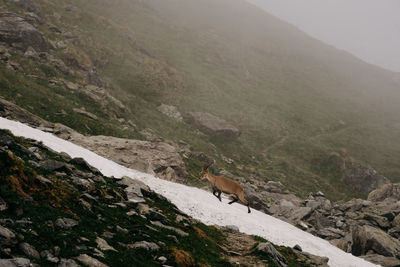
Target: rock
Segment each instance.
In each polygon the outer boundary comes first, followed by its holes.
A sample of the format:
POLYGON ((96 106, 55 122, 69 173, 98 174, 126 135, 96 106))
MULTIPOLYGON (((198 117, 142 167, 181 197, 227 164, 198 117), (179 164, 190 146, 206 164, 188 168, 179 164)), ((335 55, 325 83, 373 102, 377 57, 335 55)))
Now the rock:
POLYGON ((167 104, 162 104, 156 108, 158 109, 157 110, 162 113, 168 116, 169 117, 173 118, 179 121, 183 121, 183 118, 181 114, 175 106, 165 105, 167 104))
POLYGON ((385 230, 386 228, 387 230, 390 226, 390 223, 388 219, 384 217, 373 214, 368 213, 363 215, 363 219, 370 221, 373 224, 385 230))
POLYGON ((76 220, 68 218, 59 218, 55 221, 55 225, 63 229, 69 229, 73 227, 78 225, 78 222, 76 220))
POLYGON ((90 267, 107 267, 109 266, 92 257, 86 254, 80 254, 76 259, 83 264, 90 267))
POLYGON ((93 120, 98 120, 98 117, 94 114, 87 111, 82 108, 73 108, 73 111, 81 115, 83 115, 93 120))
POLYGON ((226 225, 225 227, 230 230, 233 231, 239 232, 239 227, 238 227, 235 225, 226 225))
POLYGON ((72 259, 61 259, 57 266, 60 267, 78 267, 81 265, 79 265, 72 259))
POLYGON ((32 266, 30 260, 25 258, 15 258, 11 259, 0 259, 0 266, 3 267, 30 267, 32 266))
POLYGON ((59 262, 59 259, 53 255, 50 251, 46 250, 45 250, 40 253, 40 256, 47 261, 54 264, 59 262))
POLYGON ((29 244, 24 242, 19 245, 20 250, 27 256, 30 257, 37 259, 40 259, 40 257, 39 253, 33 246, 29 244))
POLYGON ((186 119, 188 122, 203 132, 209 135, 226 138, 230 139, 231 138, 236 138, 240 135, 240 131, 235 127, 228 123, 224 120, 217 117, 209 113, 201 112, 189 112, 186 119))
POLYGON ((318 201, 314 200, 306 200, 306 207, 310 207, 313 211, 314 210, 320 207, 321 205, 322 204, 318 201))
POLYGON ((389 257, 395 257, 400 255, 400 241, 392 237, 381 230, 367 225, 362 226, 355 226, 352 232, 352 237, 353 241, 352 248, 352 253, 357 256, 364 255, 371 250, 378 254, 389 257))
POLYGON ((141 248, 152 251, 154 250, 158 250, 161 248, 158 245, 152 242, 142 241, 138 242, 133 243, 135 244, 130 244, 129 243, 128 248, 138 249, 136 248, 141 248))
POLYGON ((302 248, 297 244, 292 248, 301 252, 302 250, 302 248))
POLYGON ((259 243, 255 249, 258 251, 266 253, 269 256, 279 265, 277 266, 283 266, 283 267, 287 266, 287 261, 275 248, 272 244, 268 242, 263 242, 265 243, 259 243))
POLYGON ((0 97, 0 116, 5 117, 10 117, 20 122, 30 125, 38 127, 39 126, 47 127, 51 128, 53 124, 44 120, 37 116, 8 101, 7 101, 0 97))
POLYGON ((345 236, 345 233, 342 231, 338 229, 330 227, 326 228, 325 228, 318 230, 317 234, 318 236, 324 238, 322 239, 330 240, 337 239, 341 238, 345 236))
POLYGON ((167 258, 163 256, 161 256, 157 258, 159 262, 160 260, 161 264, 164 264, 167 260, 167 258))
POLYGON ((368 200, 373 201, 382 201, 386 199, 390 198, 394 199, 398 201, 400 200, 400 183, 394 184, 389 183, 391 184, 386 184, 379 188, 371 192, 368 196, 368 200))
POLYGON ((166 178, 174 182, 185 183, 187 175, 184 162, 182 160, 176 148, 164 142, 153 142, 118 138, 107 136, 96 136, 86 137, 77 133, 73 133, 70 137, 70 140, 77 144, 87 148, 126 167, 134 169, 155 175, 160 178, 164 179, 166 178))
POLYGON ((111 246, 103 239, 99 237, 97 237, 96 240, 97 245, 99 249, 104 251, 109 250, 117 252, 118 251, 111 246))
POLYGON ((137 207, 139 214, 146 215, 144 214, 149 214, 151 210, 150 208, 147 204, 139 203, 137 206, 137 207))
POLYGON ((362 258, 370 262, 381 265, 383 267, 399 267, 400 265, 400 259, 398 259, 394 257, 386 257, 381 255, 375 254, 367 254, 369 255, 359 256, 362 258))
POLYGON ((150 213, 146 216, 149 220, 156 221, 167 222, 168 220, 164 215, 159 212, 154 211, 150 211, 150 213))
POLYGON ((0 12, 0 41, 4 42, 22 49, 24 52, 29 46, 33 47, 37 51, 46 51, 50 49, 50 45, 47 41, 37 29, 25 19, 16 14, 7 12, 0 12))
POLYGON ((376 189, 386 184, 390 183, 387 178, 379 174, 373 169, 352 161, 346 161, 346 168, 344 171, 344 183, 350 186, 354 189, 362 193, 367 194, 376 189))
POLYGON ((38 54, 34 49, 33 47, 29 46, 26 50, 24 54, 25 57, 30 58, 36 60, 40 59, 39 58, 39 55, 38 54))
POLYGON ((0 197, 0 212, 6 210, 8 207, 7 203, 0 197))
POLYGON ((51 171, 64 171, 67 169, 68 169, 65 163, 58 161, 50 159, 43 161, 39 163, 40 167, 46 170, 51 171))
POLYGON ((393 228, 398 227, 400 228, 400 214, 398 214, 393 220, 391 223, 393 228))
POLYGON ((163 228, 173 231, 179 235, 183 237, 189 236, 189 234, 177 228, 170 226, 165 225, 158 221, 150 221, 151 223, 152 224, 157 226, 163 228))
POLYGON ((100 171, 94 167, 89 164, 88 164, 86 160, 80 157, 76 157, 78 158, 73 158, 70 160, 69 161, 70 164, 78 165, 79 166, 83 169, 91 172, 95 174, 100 174, 100 171))
POLYGON ((4 245, 7 246, 13 246, 17 243, 16 236, 12 231, 7 228, 4 227, 0 225, 0 246, 4 245))

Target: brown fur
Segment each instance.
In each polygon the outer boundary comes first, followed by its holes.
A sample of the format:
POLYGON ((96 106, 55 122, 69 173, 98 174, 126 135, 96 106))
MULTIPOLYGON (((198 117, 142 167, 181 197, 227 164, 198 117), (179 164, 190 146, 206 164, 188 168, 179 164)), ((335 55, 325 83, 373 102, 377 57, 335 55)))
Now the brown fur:
POLYGON ((213 193, 221 202, 221 193, 229 194, 234 195, 234 200, 228 203, 231 204, 239 200, 248 207, 248 213, 251 213, 248 201, 245 198, 243 187, 237 182, 227 178, 223 176, 216 176, 212 174, 207 170, 209 166, 205 166, 200 173, 200 179, 208 179, 213 189, 213 193))

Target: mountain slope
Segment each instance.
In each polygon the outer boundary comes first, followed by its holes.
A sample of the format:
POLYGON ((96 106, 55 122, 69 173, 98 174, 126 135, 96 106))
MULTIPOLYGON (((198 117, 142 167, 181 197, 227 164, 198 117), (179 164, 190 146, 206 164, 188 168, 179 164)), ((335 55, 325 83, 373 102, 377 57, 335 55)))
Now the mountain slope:
POLYGON ((298 244, 306 251, 318 255, 330 257, 329 266, 376 266, 359 258, 353 256, 331 245, 327 241, 320 239, 298 229, 291 225, 255 210, 251 214, 247 214, 244 206, 236 204, 227 207, 225 203, 219 203, 209 192, 155 178, 155 177, 126 168, 99 156, 94 153, 44 132, 19 123, 2 118, 0 118, 0 124, 2 128, 10 130, 15 134, 29 138, 34 138, 52 149, 56 151, 65 152, 72 157, 81 157, 94 167, 99 169, 105 175, 111 175, 115 177, 128 176, 144 182, 150 186, 150 188, 165 196, 175 204, 183 211, 208 224, 227 225, 235 225, 243 232, 250 234, 256 234, 269 239, 277 244, 293 246, 298 244))
POLYGON ((26 5, 15 5, 7 1, 0 1, 3 8, 29 18, 26 11, 34 12, 39 19, 32 23, 53 46, 39 61, 28 58, 24 49, 5 47, 10 59, 1 63, 1 95, 36 114, 54 122, 60 122, 84 133, 143 138, 138 130, 149 128, 157 135, 177 143, 182 140, 191 145, 193 150, 205 152, 216 159, 218 168, 225 168, 237 176, 265 179, 280 180, 292 191, 302 195, 321 190, 333 199, 366 195, 353 190, 343 183, 341 176, 330 172, 324 164, 331 152, 345 147, 354 158, 371 165, 394 182, 400 180, 400 166, 396 159, 400 156, 398 103, 400 99, 399 83, 393 79, 394 74, 364 63, 350 55, 310 38, 300 31, 243 1, 182 1, 178 0, 158 1, 87 1, 73 0, 68 2, 62 1, 23 1, 26 5), (168 118, 155 109, 161 103, 175 105, 184 115, 191 111, 206 111, 225 119, 239 128, 243 134, 236 140, 228 141, 200 134, 187 124, 168 118), (104 90, 100 101, 93 101, 92 85, 104 90), (257 178, 245 168, 258 170, 262 175, 257 178), (10 61, 19 63, 19 69, 10 70, 10 61), (226 163, 222 156, 233 159, 233 164, 226 163), (110 96, 119 100, 122 105, 110 100, 110 96), (84 112, 96 115, 89 117, 84 112))

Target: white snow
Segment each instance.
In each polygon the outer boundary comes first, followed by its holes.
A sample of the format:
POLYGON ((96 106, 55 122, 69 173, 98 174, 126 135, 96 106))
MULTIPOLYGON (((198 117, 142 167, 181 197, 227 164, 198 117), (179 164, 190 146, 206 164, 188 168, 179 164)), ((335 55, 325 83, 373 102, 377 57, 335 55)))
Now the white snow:
POLYGON ((208 225, 236 225, 243 233, 261 236, 278 245, 288 246, 292 247, 297 244, 305 251, 315 255, 324 256, 329 258, 329 265, 338 267, 351 266, 355 266, 366 267, 375 265, 341 250, 324 240, 314 236, 278 219, 253 209, 249 215, 246 207, 240 204, 236 204, 228 205, 225 198, 221 204, 212 193, 196 188, 174 183, 153 177, 154 176, 124 167, 100 156, 86 149, 59 138, 51 134, 35 129, 23 124, 0 117, 0 128, 9 130, 15 135, 42 141, 44 145, 58 152, 64 152, 68 154, 72 157, 82 157, 90 164, 100 170, 104 175, 117 177, 128 176, 145 182, 151 189, 167 198, 181 210, 194 218, 199 220, 208 225))

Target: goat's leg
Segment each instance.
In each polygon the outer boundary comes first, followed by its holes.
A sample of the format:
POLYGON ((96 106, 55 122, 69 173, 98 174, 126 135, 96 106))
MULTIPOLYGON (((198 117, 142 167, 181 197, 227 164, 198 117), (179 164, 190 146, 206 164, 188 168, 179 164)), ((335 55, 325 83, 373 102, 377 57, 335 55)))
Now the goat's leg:
POLYGON ((220 202, 222 202, 221 197, 221 193, 223 192, 219 190, 217 198, 218 198, 220 202))
POLYGON ((221 198, 219 197, 221 196, 217 195, 220 191, 218 189, 214 188, 213 188, 213 195, 219 199, 221 198))
POLYGON ((233 198, 228 204, 231 204, 237 202, 239 200, 236 194, 233 198))
POLYGON ((242 203, 246 205, 248 208, 248 213, 249 213, 251 212, 250 207, 248 202, 245 198, 244 196, 244 192, 243 192, 239 194, 238 197, 242 203))

